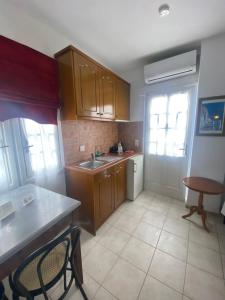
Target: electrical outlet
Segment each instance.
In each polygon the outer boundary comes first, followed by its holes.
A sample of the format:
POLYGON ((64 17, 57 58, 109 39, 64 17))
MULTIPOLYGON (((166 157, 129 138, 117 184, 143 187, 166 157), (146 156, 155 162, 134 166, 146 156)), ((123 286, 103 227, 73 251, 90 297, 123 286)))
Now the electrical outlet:
POLYGON ((85 150, 85 145, 80 145, 80 152, 84 152, 85 150))
POLYGON ((134 143, 136 147, 139 147, 139 140, 137 139, 135 139, 134 143))

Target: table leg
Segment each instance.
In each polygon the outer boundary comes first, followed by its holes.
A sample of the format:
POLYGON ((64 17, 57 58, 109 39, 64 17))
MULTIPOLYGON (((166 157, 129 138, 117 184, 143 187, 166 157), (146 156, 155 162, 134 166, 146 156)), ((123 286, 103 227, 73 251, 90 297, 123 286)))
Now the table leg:
POLYGON ((201 193, 199 194, 198 205, 198 214, 201 215, 202 221, 203 226, 208 233, 209 231, 206 225, 206 219, 207 215, 205 209, 204 211, 203 202, 203 193, 201 193))
POLYGON ((194 205, 196 206, 191 206, 190 209, 190 213, 182 216, 182 218, 186 218, 191 216, 192 215, 196 212, 200 215, 201 215, 202 221, 203 226, 206 231, 209 232, 209 231, 206 225, 206 217, 207 215, 205 209, 204 211, 203 202, 203 193, 201 192, 199 193, 198 206, 194 205))

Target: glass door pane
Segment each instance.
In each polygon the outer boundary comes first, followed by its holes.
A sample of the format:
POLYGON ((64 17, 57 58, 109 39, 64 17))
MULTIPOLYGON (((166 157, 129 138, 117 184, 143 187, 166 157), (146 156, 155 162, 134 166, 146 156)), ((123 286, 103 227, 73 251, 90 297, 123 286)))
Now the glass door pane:
POLYGON ((151 101, 149 119, 149 153, 155 155, 164 155, 168 156, 181 157, 185 155, 185 150, 188 109, 188 92, 183 93, 179 92, 181 93, 176 93, 152 98, 151 101))

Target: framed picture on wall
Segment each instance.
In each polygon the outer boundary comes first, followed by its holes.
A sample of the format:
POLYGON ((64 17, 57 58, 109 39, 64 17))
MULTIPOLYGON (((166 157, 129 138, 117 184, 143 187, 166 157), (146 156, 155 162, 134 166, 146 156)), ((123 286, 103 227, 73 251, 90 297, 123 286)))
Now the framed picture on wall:
POLYGON ((197 124, 196 134, 198 135, 211 136, 225 136, 225 96, 220 96, 216 97, 200 98, 199 101, 198 111, 197 124))

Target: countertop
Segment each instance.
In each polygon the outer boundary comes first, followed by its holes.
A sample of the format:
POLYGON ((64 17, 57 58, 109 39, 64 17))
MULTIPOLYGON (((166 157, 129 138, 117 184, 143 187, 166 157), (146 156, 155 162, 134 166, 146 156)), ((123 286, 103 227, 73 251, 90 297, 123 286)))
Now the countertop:
POLYGON ((143 153, 131 152, 133 153, 129 152, 128 153, 124 152, 123 154, 119 154, 109 153, 104 155, 103 157, 111 156, 122 157, 120 158, 122 159, 111 162, 109 162, 95 169, 86 169, 82 167, 79 166, 79 163, 82 163, 80 162, 73 163, 65 166, 65 169, 70 170, 74 170, 92 175, 94 175, 100 172, 105 170, 110 167, 114 166, 131 158, 137 155, 143 155, 143 153))
POLYGON ((0 198, 0 203, 4 203, 8 201, 12 202, 15 212, 0 222, 0 264, 19 251, 29 243, 70 213, 80 206, 80 202, 71 198, 59 194, 31 184, 29 184, 1 195, 0 198), (25 197, 32 197, 33 201, 25 206, 23 201, 25 197))

